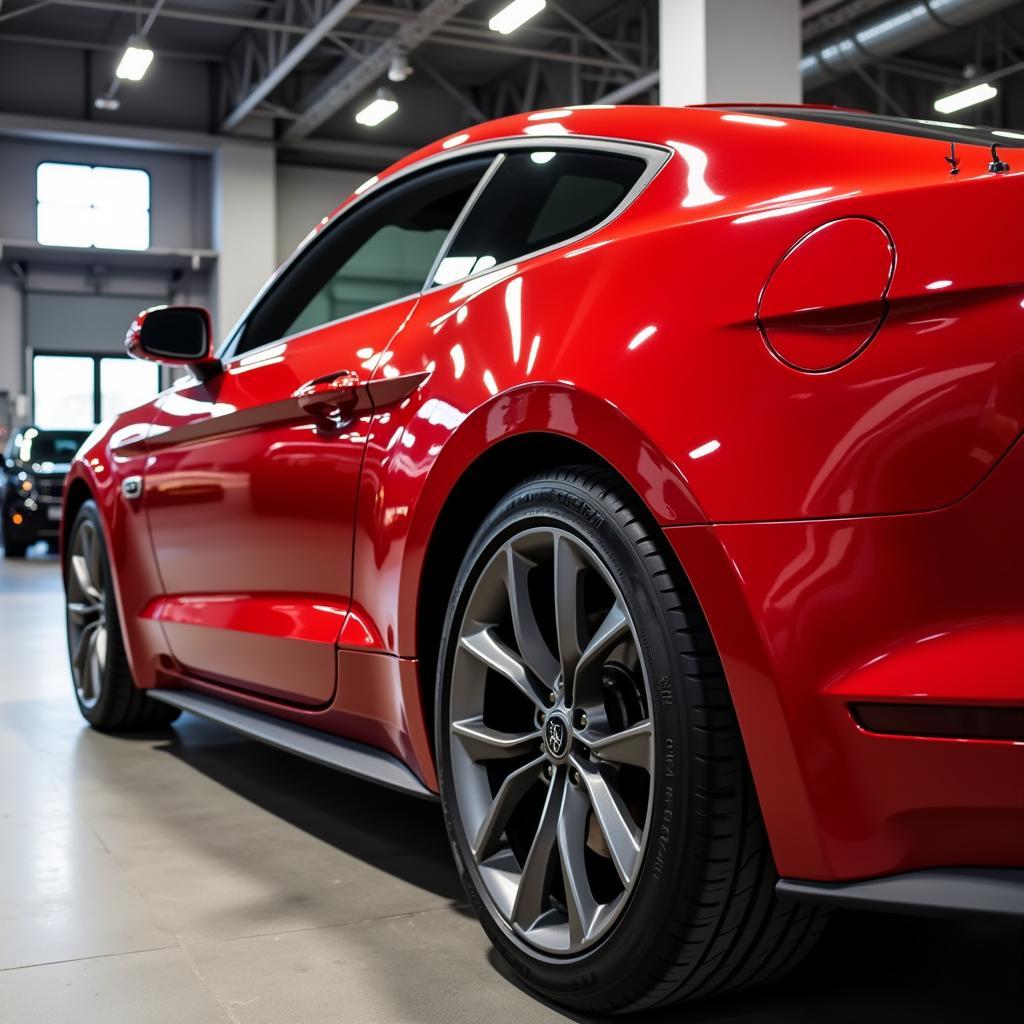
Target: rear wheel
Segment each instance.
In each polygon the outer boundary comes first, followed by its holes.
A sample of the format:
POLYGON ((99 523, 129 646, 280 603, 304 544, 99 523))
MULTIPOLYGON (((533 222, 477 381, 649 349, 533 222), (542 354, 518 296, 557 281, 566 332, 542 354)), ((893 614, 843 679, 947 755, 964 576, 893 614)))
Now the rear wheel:
POLYGON ((95 503, 90 500, 82 505, 71 528, 65 563, 67 633, 72 676, 76 698, 82 715, 95 727, 107 731, 126 731, 159 728, 167 725, 180 715, 180 710, 150 700, 134 683, 125 652, 107 552, 95 503))
POLYGON ((437 707, 437 749, 446 821, 464 884, 491 940, 524 980, 552 999, 592 1013, 633 1009, 719 992, 776 977, 793 967, 809 950, 825 919, 819 910, 775 898, 777 879, 718 655, 694 594, 663 550, 657 527, 621 481, 601 470, 576 466, 530 480, 509 493, 478 530, 460 570, 442 640, 437 707))

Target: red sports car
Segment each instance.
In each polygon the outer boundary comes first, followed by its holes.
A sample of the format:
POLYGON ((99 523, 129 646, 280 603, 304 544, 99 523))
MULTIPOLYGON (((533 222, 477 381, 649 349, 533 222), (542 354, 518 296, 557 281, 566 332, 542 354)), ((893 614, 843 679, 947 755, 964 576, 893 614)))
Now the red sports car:
POLYGON ((506 118, 442 139, 367 182, 279 270, 214 355, 209 318, 200 308, 160 307, 139 315, 126 339, 131 354, 191 370, 162 396, 98 429, 74 463, 65 497, 64 558, 71 667, 81 713, 96 727, 113 731, 166 723, 185 708, 297 753, 426 798, 440 797, 462 880, 490 938, 526 982, 554 1000, 590 1011, 637 1008, 769 980, 796 965, 815 940, 830 905, 1024 915, 1024 258, 1011 240, 1024 208, 1024 135, 820 108, 737 106, 708 108, 565 108, 506 118))

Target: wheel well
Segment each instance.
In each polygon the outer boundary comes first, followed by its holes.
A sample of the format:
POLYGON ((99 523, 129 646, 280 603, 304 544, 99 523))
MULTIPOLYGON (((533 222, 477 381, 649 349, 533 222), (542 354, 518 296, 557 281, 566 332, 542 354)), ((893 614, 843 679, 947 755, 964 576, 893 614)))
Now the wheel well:
POLYGON ((615 469, 591 449, 574 440, 556 435, 538 433, 517 436, 493 445, 468 468, 448 496, 434 526, 422 569, 417 603, 416 648, 419 661, 419 684, 424 716, 432 748, 434 743, 434 717, 436 670, 441 635, 453 586, 467 550, 479 526, 501 498, 518 483, 539 472, 564 466, 581 464, 602 466, 615 473, 615 469))
POLYGON ((83 479, 76 479, 69 486, 64 502, 64 509, 61 522, 61 551, 66 550, 70 531, 79 510, 84 503, 93 496, 88 485, 83 479))

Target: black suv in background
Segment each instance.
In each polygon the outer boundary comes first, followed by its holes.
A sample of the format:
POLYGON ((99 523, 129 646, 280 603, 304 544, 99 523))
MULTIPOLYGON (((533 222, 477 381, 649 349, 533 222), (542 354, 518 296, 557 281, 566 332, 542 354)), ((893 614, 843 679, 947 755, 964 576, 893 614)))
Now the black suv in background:
POLYGON ((89 434, 87 430, 42 429, 31 425, 14 430, 6 446, 0 473, 0 518, 2 522, 2 540, 5 557, 23 557, 28 547, 39 540, 46 540, 52 549, 56 548, 59 538, 63 490, 66 476, 74 456, 89 434))

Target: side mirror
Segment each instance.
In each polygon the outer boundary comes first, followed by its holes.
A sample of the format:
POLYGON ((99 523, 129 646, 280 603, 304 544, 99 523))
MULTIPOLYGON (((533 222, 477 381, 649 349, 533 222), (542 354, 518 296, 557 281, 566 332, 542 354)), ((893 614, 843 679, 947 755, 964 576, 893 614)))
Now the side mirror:
POLYGON ((212 351, 212 326, 209 313, 204 308, 188 306, 157 306, 139 313, 130 326, 125 338, 125 347, 131 357, 174 366, 187 366, 201 379, 206 380, 221 370, 221 364, 212 351))

